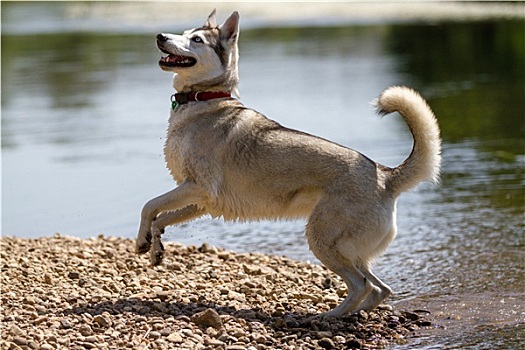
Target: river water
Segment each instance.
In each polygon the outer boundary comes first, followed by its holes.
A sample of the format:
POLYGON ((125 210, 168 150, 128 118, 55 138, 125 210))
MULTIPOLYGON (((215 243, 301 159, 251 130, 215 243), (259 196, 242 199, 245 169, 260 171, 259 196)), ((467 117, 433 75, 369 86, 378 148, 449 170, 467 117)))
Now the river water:
MULTIPOLYGON (((411 136, 400 116, 376 117, 370 101, 389 85, 409 85, 423 94, 438 117, 444 142, 441 186, 424 185, 400 197, 398 208, 398 236, 385 255, 378 260, 375 272, 394 289, 393 303, 401 307, 429 310, 436 326, 419 333, 409 344, 392 346, 397 349, 516 349, 525 346, 525 303, 524 170, 525 161, 524 20, 491 19, 472 21, 405 22, 384 25, 373 22, 333 22, 325 18, 323 26, 285 25, 249 21, 240 39, 241 102, 286 125, 321 136, 353 148, 386 165, 394 166, 402 162, 411 151, 411 136)), ((2 234, 29 237, 48 236, 56 232, 82 237, 100 234, 135 237, 142 205, 150 198, 174 188, 162 156, 171 93, 171 76, 157 68, 159 55, 154 42, 155 33, 171 29, 162 25, 147 28, 78 20, 61 4, 18 4, 2 2, 2 234)), ((166 231, 165 239, 198 245, 206 242, 240 252, 256 251, 316 262, 306 245, 303 221, 231 223, 205 218, 166 231)), ((180 32, 185 27, 179 24, 170 30, 180 32)))

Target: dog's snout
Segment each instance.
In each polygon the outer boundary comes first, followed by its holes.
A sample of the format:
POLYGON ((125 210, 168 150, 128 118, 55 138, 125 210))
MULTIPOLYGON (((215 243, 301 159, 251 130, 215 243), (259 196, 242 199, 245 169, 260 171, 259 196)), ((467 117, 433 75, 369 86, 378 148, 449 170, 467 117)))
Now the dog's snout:
POLYGON ((165 42, 169 39, 168 38, 165 34, 161 33, 157 34, 157 38, 156 36, 158 42, 165 42))

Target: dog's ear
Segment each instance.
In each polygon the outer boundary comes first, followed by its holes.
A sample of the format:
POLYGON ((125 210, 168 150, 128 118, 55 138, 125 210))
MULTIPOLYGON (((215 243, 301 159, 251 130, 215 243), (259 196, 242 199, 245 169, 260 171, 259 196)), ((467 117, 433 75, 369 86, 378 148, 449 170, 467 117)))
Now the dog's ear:
POLYGON ((221 40, 230 41, 237 41, 238 37, 239 29, 239 17, 240 19, 239 13, 235 10, 228 18, 224 23, 219 26, 221 40))
POLYGON ((203 28, 211 28, 209 29, 217 28, 216 13, 216 9, 214 9, 204 24, 203 28))

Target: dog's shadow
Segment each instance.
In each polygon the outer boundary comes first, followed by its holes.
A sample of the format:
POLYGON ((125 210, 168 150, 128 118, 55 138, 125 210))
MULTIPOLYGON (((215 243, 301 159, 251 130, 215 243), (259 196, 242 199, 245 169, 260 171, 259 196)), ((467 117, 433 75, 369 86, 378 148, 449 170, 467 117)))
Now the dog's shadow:
POLYGON ((176 301, 164 301, 157 299, 143 299, 131 297, 119 299, 115 301, 105 301, 97 303, 88 303, 77 305, 62 312, 63 316, 88 314, 94 317, 98 315, 107 314, 115 316, 121 314, 131 314, 148 318, 179 319, 192 323, 192 317, 204 310, 212 309, 222 316, 231 316, 222 319, 238 321, 243 318, 247 323, 256 322, 262 324, 268 329, 283 331, 290 334, 307 331, 327 331, 336 323, 356 323, 360 321, 360 315, 351 315, 338 319, 325 319, 316 314, 307 314, 291 311, 268 313, 259 308, 237 308, 230 306, 222 306, 210 301, 202 300, 187 303, 176 301))

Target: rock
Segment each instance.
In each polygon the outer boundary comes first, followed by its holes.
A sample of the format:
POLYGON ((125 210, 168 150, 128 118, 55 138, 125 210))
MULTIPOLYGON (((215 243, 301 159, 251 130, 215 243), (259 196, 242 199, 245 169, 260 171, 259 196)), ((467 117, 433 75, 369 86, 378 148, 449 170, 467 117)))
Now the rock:
POLYGON ((28 345, 28 340, 22 337, 14 337, 12 340, 13 343, 20 346, 24 346, 28 345))
POLYGON ((219 315, 215 309, 209 308, 205 310, 196 314, 191 317, 192 322, 201 327, 212 327, 216 329, 220 329, 223 325, 223 323, 219 315))
POLYGON ((205 338, 204 345, 205 345, 209 346, 215 349, 220 349, 225 348, 225 343, 217 339, 213 339, 207 338, 206 340, 205 338))
POLYGON ((243 271, 247 274, 252 275, 259 275, 261 272, 261 270, 259 266, 246 264, 242 264, 243 271))
POLYGON ((178 344, 183 342, 183 339, 181 335, 177 333, 172 333, 165 339, 168 341, 172 343, 178 344))
POLYGON ((83 336, 89 336, 93 334, 93 330, 92 330, 91 326, 87 325, 88 324, 84 324, 79 327, 79 333, 83 336))
POLYGON ((111 326, 112 323, 108 316, 107 317, 103 315, 96 315, 95 317, 94 315, 93 322, 94 322, 99 326, 103 328, 107 328, 111 326))
POLYGON ((160 338, 161 336, 161 334, 159 332, 155 331, 151 331, 149 334, 149 338, 156 339, 160 338))
POLYGON ((415 321, 419 319, 421 317, 415 313, 410 312, 406 311, 402 312, 403 316, 411 321, 415 321))
POLYGON ((46 273, 44 275, 44 282, 47 284, 53 284, 53 279, 51 275, 52 274, 46 273))
POLYGON ((207 243, 203 243, 201 247, 198 250, 203 253, 206 253, 217 254, 218 251, 216 247, 211 246, 207 243))
POLYGON ((319 340, 318 343, 319 346, 325 349, 334 349, 335 347, 335 345, 333 341, 329 338, 323 338, 319 340))
POLYGON ((73 327, 72 326, 71 322, 67 319, 62 319, 61 321, 60 319, 60 324, 61 328, 65 329, 69 329, 73 327))
POLYGON ((361 349, 362 347, 361 343, 356 339, 350 339, 346 342, 345 347, 348 349, 361 349))
POLYGON ((69 271, 67 277, 71 279, 79 279, 80 277, 80 276, 79 272, 74 271, 70 271, 70 273, 69 271))
POLYGON ((16 325, 12 325, 9 327, 9 331, 12 335, 17 336, 24 336, 26 334, 21 328, 16 325))
POLYGON ((37 324, 37 326, 47 321, 48 320, 48 316, 41 316, 37 318, 33 321, 36 326, 37 324))

